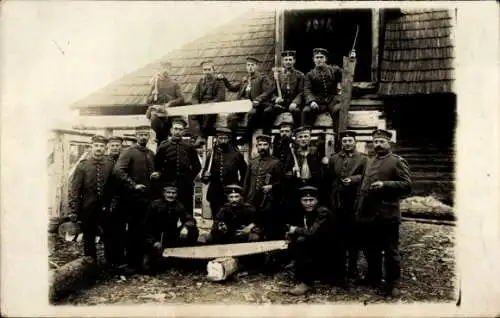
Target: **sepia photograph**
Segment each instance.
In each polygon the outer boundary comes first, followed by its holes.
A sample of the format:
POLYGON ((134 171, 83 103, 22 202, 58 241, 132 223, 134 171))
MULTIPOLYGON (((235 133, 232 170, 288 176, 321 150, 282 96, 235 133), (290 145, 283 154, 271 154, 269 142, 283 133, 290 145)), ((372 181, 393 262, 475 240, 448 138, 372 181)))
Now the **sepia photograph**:
POLYGON ((46 296, 49 306, 157 305, 206 304, 245 305, 287 305, 348 304, 361 305, 437 303, 459 306, 462 302, 457 236, 457 117, 457 20, 461 9, 451 5, 407 7, 316 5, 214 5, 210 10, 169 3, 68 2, 41 6, 37 14, 49 13, 53 20, 49 29, 52 54, 59 56, 65 65, 48 70, 67 84, 53 89, 58 101, 44 107, 51 120, 44 141, 47 182, 46 203, 38 213, 46 214, 45 231, 48 268, 46 296))

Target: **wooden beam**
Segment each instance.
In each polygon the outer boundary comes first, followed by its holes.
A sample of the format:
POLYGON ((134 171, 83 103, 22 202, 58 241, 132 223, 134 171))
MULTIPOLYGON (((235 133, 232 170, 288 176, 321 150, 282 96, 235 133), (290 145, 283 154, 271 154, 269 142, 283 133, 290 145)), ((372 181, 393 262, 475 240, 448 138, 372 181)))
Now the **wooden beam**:
POLYGON ((250 100, 238 100, 234 101, 231 101, 193 105, 173 107, 168 109, 169 116, 177 116, 200 115, 208 114, 229 113, 245 113, 252 109, 252 105, 250 100))
POLYGON ((371 9, 372 17, 372 63, 371 71, 372 69, 371 78, 372 82, 378 82, 378 76, 379 54, 379 27, 380 19, 379 15, 380 11, 379 9, 371 9))
POLYGON ((344 57, 343 62, 343 68, 342 85, 343 91, 341 95, 341 107, 339 112, 339 116, 338 131, 345 130, 347 125, 348 116, 349 108, 351 102, 352 92, 352 85, 356 63, 356 57, 344 57))
POLYGON ((284 47, 284 10, 278 9, 276 9, 275 18, 275 64, 273 65, 277 66, 280 65, 281 53, 283 51, 284 47))

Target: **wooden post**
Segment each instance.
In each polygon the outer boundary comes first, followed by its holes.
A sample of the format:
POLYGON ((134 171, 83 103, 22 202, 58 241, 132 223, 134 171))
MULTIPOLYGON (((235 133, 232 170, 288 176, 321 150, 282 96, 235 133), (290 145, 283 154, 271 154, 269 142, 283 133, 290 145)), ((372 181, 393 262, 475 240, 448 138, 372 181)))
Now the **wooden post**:
POLYGON ((380 11, 379 9, 371 9, 372 15, 372 64, 371 71, 372 69, 371 77, 371 81, 375 83, 378 82, 378 76, 379 54, 379 27, 380 19, 379 15, 380 11))
POLYGON ((275 15, 275 59, 274 64, 275 66, 279 65, 281 53, 283 51, 284 47, 284 42, 283 44, 284 36, 284 17, 283 10, 277 9, 276 8, 275 15))
POLYGON ((344 57, 343 62, 342 90, 341 99, 341 107, 339 113, 339 120, 337 133, 339 131, 346 130, 347 126, 349 107, 351 102, 352 92, 352 86, 355 69, 356 63, 356 59, 354 55, 350 57, 344 57))
MULTIPOLYGON (((205 219, 212 219, 216 212, 218 211, 211 211, 209 202, 208 202, 206 198, 206 194, 208 190, 208 185, 202 183, 202 218, 205 219)), ((210 159, 209 158, 209 154, 210 150, 213 154, 213 137, 211 136, 207 138, 207 142, 206 147, 204 153, 204 158, 202 161, 203 167, 205 166, 205 162, 210 159)))
POLYGON ((68 203, 69 183, 67 177, 70 171, 70 158, 71 152, 69 136, 64 134, 62 137, 62 151, 63 155, 62 174, 63 178, 62 179, 62 186, 61 209, 61 214, 65 216, 68 212, 68 203))

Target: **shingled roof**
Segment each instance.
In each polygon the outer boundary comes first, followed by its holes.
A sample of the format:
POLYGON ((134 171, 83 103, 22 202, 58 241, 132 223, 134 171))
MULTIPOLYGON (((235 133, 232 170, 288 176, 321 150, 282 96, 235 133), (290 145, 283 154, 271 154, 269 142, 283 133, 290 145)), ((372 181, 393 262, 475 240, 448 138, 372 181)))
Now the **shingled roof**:
POLYGON ((453 62, 454 53, 452 13, 448 10, 411 10, 403 12, 403 15, 389 20, 386 24, 380 78, 379 95, 403 95, 441 93, 449 93, 454 91, 453 82, 455 78, 453 62))
MULTIPOLYGON (((149 92, 149 82, 162 61, 168 61, 173 64, 172 77, 179 82, 185 96, 189 100, 197 82, 201 75, 200 63, 206 59, 212 59, 216 65, 216 71, 224 73, 230 81, 239 80, 245 75, 245 57, 249 55, 255 56, 262 60, 262 71, 269 72, 274 64, 275 38, 275 11, 251 11, 229 23, 182 47, 171 52, 158 60, 113 82, 96 92, 72 105, 71 108, 126 106, 146 106, 146 99, 149 92)), ((235 93, 227 95, 228 100, 235 98, 235 93)))

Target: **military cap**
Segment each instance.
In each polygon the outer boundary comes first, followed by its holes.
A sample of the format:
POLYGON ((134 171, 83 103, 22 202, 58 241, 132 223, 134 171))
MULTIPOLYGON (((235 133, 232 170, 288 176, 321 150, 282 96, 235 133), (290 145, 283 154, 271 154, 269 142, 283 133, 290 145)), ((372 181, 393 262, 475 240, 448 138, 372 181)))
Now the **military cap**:
POLYGON ((124 141, 128 141, 137 142, 137 138, 136 138, 133 136, 124 136, 123 139, 124 141))
POLYGON ((211 60, 206 60, 204 61, 203 61, 200 63, 200 67, 201 65, 202 67, 206 64, 214 65, 213 61, 211 60))
POLYGON ((105 145, 108 141, 107 138, 101 135, 97 135, 97 134, 91 137, 91 142, 94 143, 105 143, 105 145))
POLYGON ((150 126, 146 125, 140 125, 135 128, 136 131, 147 130, 149 131, 151 128, 150 126))
POLYGON ((327 50, 323 48, 314 48, 313 51, 313 55, 320 54, 327 56, 328 56, 329 53, 328 50, 327 50))
POLYGON ((264 134, 259 134, 261 135, 256 136, 256 140, 259 141, 264 141, 270 143, 272 139, 272 137, 268 135, 264 134))
POLYGON ((216 134, 219 135, 229 135, 231 134, 231 130, 225 127, 217 127, 216 130, 216 134))
POLYGON ((108 140, 109 144, 111 142, 118 142, 122 143, 124 139, 120 136, 111 136, 108 140))
POLYGON ((188 126, 187 125, 187 122, 182 118, 176 118, 172 120, 172 125, 177 124, 179 124, 183 126, 184 127, 188 126))
POLYGON ((309 131, 309 132, 313 129, 309 126, 301 126, 296 129, 295 130, 295 134, 297 134, 304 131, 309 131))
POLYGON ((178 188, 177 183, 173 181, 172 182, 168 182, 163 185, 163 189, 165 190, 169 189, 173 189, 177 190, 178 188))
POLYGON ((311 186, 304 186, 299 189, 299 194, 301 198, 306 197, 318 197, 318 188, 311 186))
POLYGON ((292 128, 294 124, 293 121, 288 120, 284 120, 280 122, 279 126, 280 128, 284 126, 292 126, 292 128))
POLYGON ((258 58, 251 56, 246 57, 246 60, 249 61, 256 63, 261 63, 261 59, 260 61, 258 58))
POLYGON ((226 193, 227 194, 233 193, 237 193, 242 194, 243 190, 244 189, 240 186, 236 184, 232 184, 225 187, 226 193))
POLYGON ((288 57, 290 56, 295 58, 296 54, 296 51, 292 50, 285 50, 287 51, 283 51, 281 54, 282 57, 288 57))
POLYGON ((375 138, 384 138, 388 140, 391 140, 392 136, 392 133, 386 130, 381 129, 377 129, 372 132, 372 137, 375 138))
POLYGON ((339 133, 339 138, 342 139, 344 137, 351 137, 355 138, 357 135, 358 134, 354 131, 350 130, 345 130, 340 132, 339 133))

